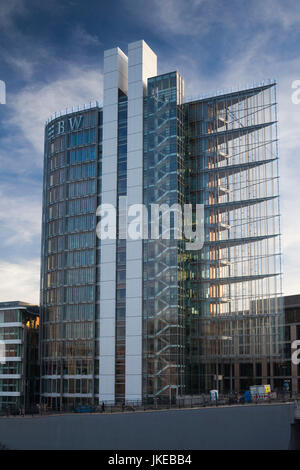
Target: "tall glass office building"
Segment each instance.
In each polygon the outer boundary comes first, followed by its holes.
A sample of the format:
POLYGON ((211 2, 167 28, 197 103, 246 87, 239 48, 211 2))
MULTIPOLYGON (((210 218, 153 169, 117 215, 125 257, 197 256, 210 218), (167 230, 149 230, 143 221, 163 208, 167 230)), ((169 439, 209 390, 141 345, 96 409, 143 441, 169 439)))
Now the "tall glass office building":
MULTIPOLYGON (((118 48, 105 51, 103 105, 94 103, 55 114, 46 122, 45 139, 41 294, 41 398, 49 405, 57 408, 89 403, 175 401, 184 396, 201 394, 213 388, 223 391, 243 390, 253 383, 270 383, 274 363, 280 359, 282 338, 281 263, 275 82, 268 82, 246 89, 185 102, 184 78, 177 71, 157 76, 156 55, 143 40, 128 45, 128 57, 118 48), (130 206, 143 203, 149 212, 154 203, 159 205, 158 216, 162 220, 164 207, 201 204, 204 209, 203 233, 205 242, 200 250, 187 250, 185 240, 175 237, 175 214, 171 214, 170 240, 161 233, 156 237, 128 237, 119 217, 126 214, 130 220, 130 206), (100 239, 95 232, 100 213, 95 210, 101 204, 109 204, 116 209, 116 238, 100 239)), ((191 219, 195 225, 195 210, 191 219)))
POLYGON ((98 381, 99 369, 94 359, 99 353, 98 329, 99 321, 99 312, 96 307, 97 293, 97 263, 99 263, 99 250, 96 239, 96 208, 100 198, 101 171, 102 112, 97 102, 85 107, 58 113, 47 122, 45 140, 43 211, 41 295, 42 315, 41 342, 40 352, 42 361, 41 379, 41 393, 50 406, 60 407, 74 397, 81 397, 85 400, 91 400, 98 391, 98 381))

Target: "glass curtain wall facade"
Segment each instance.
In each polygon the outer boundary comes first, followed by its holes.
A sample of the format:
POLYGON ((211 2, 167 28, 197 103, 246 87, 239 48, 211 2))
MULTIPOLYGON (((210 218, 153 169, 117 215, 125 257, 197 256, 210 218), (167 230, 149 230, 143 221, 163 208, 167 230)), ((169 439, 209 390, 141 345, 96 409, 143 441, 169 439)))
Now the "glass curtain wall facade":
POLYGON ((96 208, 99 201, 101 178, 102 111, 96 103, 71 112, 66 111, 65 115, 55 116, 46 124, 45 143, 42 247, 41 286, 41 317, 42 321, 40 354, 41 362, 41 399, 53 409, 92 402, 98 393, 98 362, 94 360, 99 355, 98 332, 98 319, 96 305, 98 292, 96 281, 96 266, 99 261, 99 247, 96 241, 96 208))
MULTIPOLYGON (((116 317, 115 346, 115 396, 116 402, 125 402, 125 347, 126 325, 126 239, 120 236, 120 228, 117 220, 117 234, 116 257, 116 317)), ((118 106, 118 144, 117 167, 117 215, 120 210, 119 203, 119 197, 123 197, 127 195, 127 105, 128 107, 127 97, 124 93, 120 92, 118 106)))
POLYGON ((184 99, 184 82, 178 72, 168 74, 148 79, 148 94, 145 99, 144 128, 144 203, 150 215, 152 203, 159 204, 160 232, 157 239, 152 239, 152 226, 150 220, 148 230, 151 238, 144 241, 144 250, 143 323, 144 327, 143 336, 144 355, 143 360, 143 396, 147 399, 174 401, 178 396, 184 394, 184 290, 183 242, 174 238, 176 228, 174 211, 171 221, 171 214, 164 208, 165 204, 171 207, 178 204, 182 207, 184 200, 184 114, 182 106, 184 99), (164 238, 169 233, 161 220, 166 216, 170 221, 170 239, 164 238))
POLYGON ((186 394, 196 394, 211 388, 233 390, 232 376, 239 374, 233 369, 233 362, 244 363, 251 366, 264 359, 268 362, 279 357, 282 333, 278 325, 282 323, 280 226, 275 83, 186 104, 187 202, 205 204, 205 244, 201 251, 188 253, 186 257, 186 394))

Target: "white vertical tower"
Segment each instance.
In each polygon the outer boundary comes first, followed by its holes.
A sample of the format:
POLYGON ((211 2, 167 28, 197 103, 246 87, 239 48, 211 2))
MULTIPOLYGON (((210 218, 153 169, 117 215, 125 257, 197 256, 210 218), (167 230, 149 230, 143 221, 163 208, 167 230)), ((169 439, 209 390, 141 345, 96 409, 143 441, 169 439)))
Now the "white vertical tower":
MULTIPOLYGON (((157 57, 147 44, 142 40, 129 44, 128 49, 128 112, 127 157, 127 193, 128 207, 132 204, 143 204, 143 99, 147 90, 147 79, 157 74, 157 57)), ((143 262, 143 240, 128 240, 126 252, 126 342, 125 375, 125 400, 130 401, 140 401, 142 397, 142 336, 143 262)))
MULTIPOLYGON (((118 94, 120 89, 127 94, 128 82, 128 58, 119 48, 114 48, 104 52, 104 89, 103 112, 103 143, 102 166, 102 204, 112 204, 116 209, 117 205, 117 166, 118 144, 118 94)), ((101 240, 100 288, 100 354, 99 375, 100 373, 99 402, 114 402, 115 398, 115 322, 116 290, 116 240, 101 240)))

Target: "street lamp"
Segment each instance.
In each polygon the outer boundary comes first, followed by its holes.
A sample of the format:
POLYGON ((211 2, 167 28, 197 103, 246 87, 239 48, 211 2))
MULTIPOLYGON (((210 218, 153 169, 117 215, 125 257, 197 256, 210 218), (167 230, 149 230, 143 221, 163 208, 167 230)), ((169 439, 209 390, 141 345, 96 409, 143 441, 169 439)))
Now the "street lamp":
POLYGON ((216 388, 219 392, 219 380, 223 380, 221 379, 224 377, 220 376, 221 378, 219 379, 219 369, 218 352, 218 342, 219 340, 226 341, 232 341, 232 336, 227 336, 224 335, 220 336, 216 336, 217 343, 216 366, 216 388))

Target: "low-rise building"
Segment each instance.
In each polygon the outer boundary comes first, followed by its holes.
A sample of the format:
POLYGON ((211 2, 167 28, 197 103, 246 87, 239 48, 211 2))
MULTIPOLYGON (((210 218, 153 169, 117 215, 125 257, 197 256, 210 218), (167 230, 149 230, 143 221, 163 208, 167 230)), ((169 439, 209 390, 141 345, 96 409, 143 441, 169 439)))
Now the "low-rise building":
POLYGON ((38 356, 39 334, 39 308, 38 306, 18 301, 0 303, 0 411, 12 411, 31 407, 39 402, 39 369, 38 356))
MULTIPOLYGON (((223 363, 219 364, 219 368, 224 374, 220 376, 219 389, 225 393, 233 391, 238 392, 242 392, 248 389, 251 385, 270 384, 272 391, 276 391, 280 394, 283 392, 289 392, 293 398, 297 398, 300 394, 300 364, 297 364, 300 356, 297 352, 300 348, 300 294, 296 295, 292 295, 281 297, 284 313, 282 319, 282 323, 277 330, 281 332, 281 336, 277 339, 280 346, 280 353, 278 358, 266 355, 259 361, 240 362, 238 356, 233 356, 228 364, 228 358, 224 357, 223 363)), ((253 337, 255 333, 252 327, 250 331, 253 337)))
POLYGON ((300 394, 300 365, 296 363, 298 361, 292 360, 293 353, 300 347, 294 341, 300 341, 300 294, 296 295, 284 296, 285 319, 284 352, 284 360, 278 364, 276 369, 274 372, 274 380, 283 388, 288 389, 295 395, 300 394), (290 386, 287 388, 287 384, 290 386))

